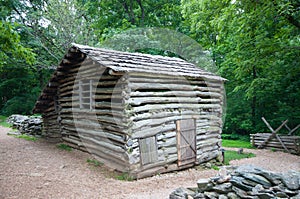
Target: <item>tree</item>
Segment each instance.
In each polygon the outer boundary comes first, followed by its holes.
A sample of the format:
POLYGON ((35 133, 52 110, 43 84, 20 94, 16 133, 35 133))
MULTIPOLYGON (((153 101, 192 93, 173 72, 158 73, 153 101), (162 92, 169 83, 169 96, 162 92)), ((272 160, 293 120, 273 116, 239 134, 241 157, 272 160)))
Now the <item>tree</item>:
POLYGON ((299 6, 299 1, 289 0, 291 1, 273 1, 269 0, 265 1, 233 1, 229 0, 213 1, 204 0, 200 1, 188 1, 182 0, 183 15, 191 27, 193 37, 213 52, 214 58, 222 75, 229 80, 226 87, 228 98, 228 113, 225 131, 230 132, 236 131, 241 132, 252 132, 263 130, 263 125, 259 117, 265 116, 273 122, 279 122, 284 118, 289 118, 293 126, 300 122, 299 115, 300 111, 298 107, 295 103, 299 103, 300 92, 294 88, 299 87, 299 81, 294 78, 300 74, 299 67, 295 68, 295 64, 299 62, 300 45, 299 38, 299 31, 298 22, 300 21, 299 6), (290 112, 285 112, 282 110, 290 110, 290 112))
MULTIPOLYGON (((12 99, 16 99, 15 96, 21 96, 25 97, 19 104, 23 104, 27 105, 26 101, 27 101, 26 95, 24 95, 26 88, 30 90, 32 85, 28 83, 30 80, 30 71, 29 67, 24 67, 25 64, 29 66, 33 64, 35 60, 35 55, 30 48, 27 48, 22 42, 20 35, 18 31, 19 25, 9 20, 8 16, 9 16, 11 11, 11 7, 6 7, 3 5, 10 2, 1 1, 0 38, 0 76, 1 80, 0 85, 0 104, 1 112, 5 114, 9 114, 12 112, 6 111, 12 107, 12 105, 9 105, 12 99)), ((25 109, 20 108, 19 111, 23 111, 25 109)))

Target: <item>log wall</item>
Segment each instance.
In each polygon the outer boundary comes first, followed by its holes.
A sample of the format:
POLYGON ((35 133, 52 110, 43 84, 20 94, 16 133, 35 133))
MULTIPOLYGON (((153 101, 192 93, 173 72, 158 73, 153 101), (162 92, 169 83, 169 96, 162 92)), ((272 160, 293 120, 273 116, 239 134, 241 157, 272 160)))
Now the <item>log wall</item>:
POLYGON ((77 52, 68 52, 57 71, 57 90, 54 101, 43 114, 45 130, 49 136, 57 136, 75 148, 87 151, 97 156, 99 160, 108 166, 123 172, 128 172, 138 178, 164 172, 186 168, 216 158, 219 154, 219 150, 221 141, 223 93, 223 82, 218 80, 201 79, 142 73, 125 73, 117 72, 103 66, 89 58, 79 62, 76 57, 85 57, 77 52), (195 119, 196 129, 196 162, 178 167, 178 154, 176 121, 185 119, 195 119), (140 140, 155 136, 151 141, 156 143, 155 161, 143 165, 140 153, 140 140))
POLYGON ((133 155, 130 159, 134 159, 132 168, 140 178, 147 174, 150 169, 153 173, 180 169, 177 165, 178 156, 177 154, 176 121, 184 119, 196 119, 196 127, 197 164, 208 161, 215 158, 219 155, 219 151, 221 140, 222 119, 223 85, 219 82, 189 78, 190 79, 160 75, 152 75, 129 73, 128 82, 130 93, 126 93, 126 112, 129 116, 133 124, 129 127, 133 141, 131 149, 133 155), (158 154, 158 162, 141 166, 141 162, 139 158, 139 139, 148 137, 156 135, 158 154))

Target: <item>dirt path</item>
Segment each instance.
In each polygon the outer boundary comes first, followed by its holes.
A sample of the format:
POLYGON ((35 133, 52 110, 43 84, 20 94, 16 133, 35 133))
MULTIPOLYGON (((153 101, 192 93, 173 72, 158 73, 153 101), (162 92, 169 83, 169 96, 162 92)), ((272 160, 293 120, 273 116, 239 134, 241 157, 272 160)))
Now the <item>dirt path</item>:
MULTIPOLYGON (((217 171, 213 170, 208 170, 200 171, 195 169, 191 169, 175 173, 171 173, 131 182, 121 181, 108 177, 108 172, 106 169, 93 167, 85 161, 92 158, 89 154, 74 150, 70 152, 61 150, 54 145, 41 140, 33 142, 5 135, 10 130, 0 126, 0 199, 5 198, 44 198, 109 198, 122 199, 129 198, 133 199, 142 198, 148 199, 167 198, 171 191, 179 187, 194 187, 198 178, 206 178, 216 175, 217 171)), ((275 171, 300 170, 300 157, 278 152, 271 152, 263 150, 250 150, 258 155, 257 157, 233 162, 234 165, 247 164, 252 164, 266 168, 275 171)))

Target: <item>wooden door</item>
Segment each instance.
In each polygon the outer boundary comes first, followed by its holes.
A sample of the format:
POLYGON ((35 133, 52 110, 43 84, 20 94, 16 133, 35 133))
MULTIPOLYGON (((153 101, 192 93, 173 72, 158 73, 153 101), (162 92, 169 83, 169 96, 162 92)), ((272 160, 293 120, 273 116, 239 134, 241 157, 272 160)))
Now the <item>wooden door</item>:
POLYGON ((140 153, 141 161, 142 165, 144 165, 157 162, 158 158, 157 149, 157 144, 156 137, 154 136, 146 138, 144 138, 139 140, 140 149, 140 153))
POLYGON ((193 119, 188 119, 184 120, 180 120, 176 122, 177 134, 177 140, 178 160, 178 167, 193 163, 196 161, 196 156, 197 152, 196 145, 196 129, 195 120, 193 119))

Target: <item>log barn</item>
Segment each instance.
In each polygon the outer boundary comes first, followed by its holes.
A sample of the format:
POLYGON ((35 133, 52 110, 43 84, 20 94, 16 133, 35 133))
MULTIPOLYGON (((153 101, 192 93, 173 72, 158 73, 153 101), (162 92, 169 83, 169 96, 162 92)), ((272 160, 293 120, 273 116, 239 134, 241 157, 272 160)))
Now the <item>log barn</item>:
POLYGON ((73 44, 63 58, 47 85, 42 92, 34 108, 33 112, 42 114, 43 120, 43 134, 46 138, 62 140, 75 148, 89 152, 106 165, 121 172, 128 172, 133 178, 141 178, 152 175, 186 168, 215 159, 219 156, 219 150, 221 145, 222 115, 224 99, 224 79, 217 75, 206 71, 181 59, 137 53, 124 52, 73 44))

